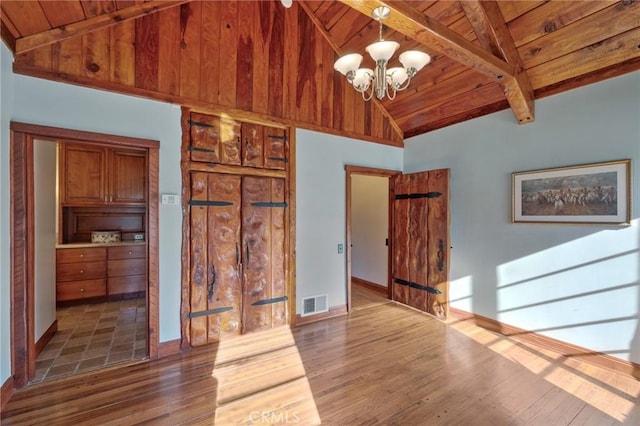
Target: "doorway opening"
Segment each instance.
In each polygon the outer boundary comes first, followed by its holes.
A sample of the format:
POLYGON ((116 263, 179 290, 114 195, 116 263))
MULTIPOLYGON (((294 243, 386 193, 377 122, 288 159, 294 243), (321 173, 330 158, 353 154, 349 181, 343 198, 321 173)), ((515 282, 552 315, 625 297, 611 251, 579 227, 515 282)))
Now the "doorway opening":
POLYGON ((383 293, 387 299, 392 299, 391 282, 391 258, 393 250, 391 236, 393 188, 390 177, 403 173, 398 171, 356 166, 346 165, 346 270, 347 292, 347 311, 353 310, 352 287, 355 282, 362 288, 379 293, 383 293), (372 203, 378 204, 374 210, 372 203))
MULTIPOLYGON (((45 378, 53 367, 57 373, 73 373, 118 362, 146 357, 156 358, 158 350, 158 187, 159 141, 148 140, 11 122, 11 284, 12 372, 16 389, 45 378), (125 197, 120 199, 106 195, 99 210, 93 203, 68 203, 66 208, 54 195, 66 190, 55 180, 59 176, 57 151, 69 146, 86 147, 87 151, 102 152, 104 162, 84 161, 105 170, 115 163, 114 170, 133 160, 144 183, 142 197, 134 202, 127 191, 111 192, 125 197), (143 225, 142 230, 125 236, 132 241, 117 245, 85 244, 92 241, 82 225, 91 222, 105 223, 114 218, 116 211, 125 212, 126 217, 137 217, 143 225), (51 341, 50 354, 57 353, 40 365, 41 370, 36 378, 36 355, 45 351, 51 341), (123 271, 134 266, 141 271, 134 276, 123 271), (122 156, 135 151, 137 158, 122 156), (130 340, 126 349, 124 339, 130 340)), ((101 181, 92 176, 80 181, 108 191, 118 187, 119 183, 114 180, 101 181)), ((50 378, 61 376, 53 373, 50 378)))

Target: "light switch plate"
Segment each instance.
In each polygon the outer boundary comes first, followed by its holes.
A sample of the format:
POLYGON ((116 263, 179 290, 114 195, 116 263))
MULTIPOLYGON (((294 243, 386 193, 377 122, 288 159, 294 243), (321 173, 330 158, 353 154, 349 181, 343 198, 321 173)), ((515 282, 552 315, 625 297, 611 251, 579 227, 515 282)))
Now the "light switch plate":
POLYGON ((343 252, 343 246, 344 248, 343 244, 338 244, 338 254, 342 254, 343 252))
POLYGON ((161 203, 164 205, 178 205, 179 203, 179 199, 178 195, 174 194, 162 194, 161 199, 161 203))

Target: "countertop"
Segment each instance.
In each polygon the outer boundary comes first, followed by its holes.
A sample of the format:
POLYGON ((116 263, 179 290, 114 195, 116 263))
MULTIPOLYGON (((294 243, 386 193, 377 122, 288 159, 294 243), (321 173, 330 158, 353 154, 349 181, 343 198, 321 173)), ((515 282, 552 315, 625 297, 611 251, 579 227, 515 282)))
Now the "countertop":
POLYGON ((80 248, 105 247, 129 246, 134 245, 145 245, 147 241, 121 241, 123 242, 109 243, 93 243, 89 242, 85 243, 77 243, 59 244, 55 247, 61 249, 80 248))

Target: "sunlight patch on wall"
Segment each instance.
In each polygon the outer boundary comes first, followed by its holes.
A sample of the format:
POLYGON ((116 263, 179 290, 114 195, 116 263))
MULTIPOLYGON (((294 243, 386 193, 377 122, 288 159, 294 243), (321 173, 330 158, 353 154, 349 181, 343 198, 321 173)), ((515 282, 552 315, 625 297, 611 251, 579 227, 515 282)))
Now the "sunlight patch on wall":
POLYGON ((450 306, 467 312, 473 312, 473 277, 469 275, 450 282, 449 295, 450 293, 450 306))

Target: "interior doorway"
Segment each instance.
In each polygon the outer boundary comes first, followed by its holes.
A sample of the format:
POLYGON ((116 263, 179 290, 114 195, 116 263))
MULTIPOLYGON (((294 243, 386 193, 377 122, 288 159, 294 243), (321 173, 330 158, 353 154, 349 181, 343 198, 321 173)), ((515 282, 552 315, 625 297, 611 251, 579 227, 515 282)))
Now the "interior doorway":
MULTIPOLYGON (((38 347, 36 342, 49 340, 57 332, 56 303, 51 300, 52 293, 59 299, 57 286, 44 292, 38 290, 36 281, 46 276, 46 265, 55 264, 56 247, 51 247, 50 235, 42 239, 42 234, 50 234, 52 224, 64 222, 58 217, 52 222, 47 216, 57 216, 54 212, 43 213, 39 210, 51 204, 50 188, 45 191, 41 184, 52 178, 42 175, 43 170, 36 167, 35 162, 43 157, 51 157, 52 147, 66 143, 109 148, 134 147, 144 153, 147 160, 144 172, 146 208, 144 212, 145 234, 145 244, 141 245, 146 255, 146 278, 144 296, 141 307, 144 317, 144 343, 146 355, 151 358, 157 357, 159 343, 158 328, 158 185, 159 147, 158 141, 109 135, 11 122, 11 242, 12 246, 11 271, 12 310, 11 315, 12 340, 11 344, 13 385, 19 389, 35 378, 36 355, 43 347, 38 347), (46 315, 56 320, 50 325, 42 325, 54 321, 46 315)), ((101 317, 93 312, 88 316, 96 316, 96 326, 101 317)), ((98 280, 88 280, 86 284, 97 285, 98 280)), ((53 237, 53 242, 60 242, 57 238, 53 237)), ((81 269, 79 273, 90 272, 81 269)), ((93 329, 91 337, 96 333, 93 329)))
POLYGON ((384 292, 387 299, 392 299, 391 284, 391 255, 393 251, 391 235, 393 188, 391 184, 390 177, 403 173, 398 171, 347 165, 345 169, 346 173, 346 259, 347 310, 352 311, 352 279, 357 280, 359 284, 374 290, 384 292), (365 215, 367 223, 355 223, 354 212, 359 215, 373 201, 382 203, 375 209, 384 214, 365 215), (354 185, 356 190, 365 190, 374 188, 373 200, 366 195, 355 202, 359 204, 354 206, 354 185), (387 193, 385 199, 381 200, 380 193, 382 187, 387 193), (367 233, 367 227, 376 226, 375 232, 367 233), (359 245, 363 250, 359 251, 354 262, 354 254, 358 249, 359 245), (369 245, 364 251, 363 244, 369 245), (354 240, 357 245, 354 250, 354 240))

